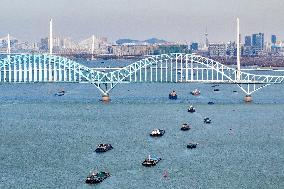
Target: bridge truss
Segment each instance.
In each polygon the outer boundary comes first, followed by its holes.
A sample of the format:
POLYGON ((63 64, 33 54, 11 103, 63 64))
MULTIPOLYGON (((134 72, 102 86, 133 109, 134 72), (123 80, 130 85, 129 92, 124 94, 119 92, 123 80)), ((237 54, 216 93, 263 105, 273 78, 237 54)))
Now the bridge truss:
POLYGON ((0 59, 0 83, 26 83, 49 82, 58 82, 89 83, 94 85, 104 94, 108 94, 117 84, 124 83, 136 83, 155 82, 166 83, 170 82, 175 83, 214 83, 235 84, 240 87, 242 91, 249 95, 271 84, 279 84, 284 82, 284 76, 254 74, 237 70, 233 68, 229 67, 211 59, 194 54, 189 54, 176 53, 172 54, 165 54, 148 57, 116 70, 107 72, 102 72, 97 69, 88 67, 66 58, 58 56, 45 54, 24 54, 8 55, 6 58, 0 59))

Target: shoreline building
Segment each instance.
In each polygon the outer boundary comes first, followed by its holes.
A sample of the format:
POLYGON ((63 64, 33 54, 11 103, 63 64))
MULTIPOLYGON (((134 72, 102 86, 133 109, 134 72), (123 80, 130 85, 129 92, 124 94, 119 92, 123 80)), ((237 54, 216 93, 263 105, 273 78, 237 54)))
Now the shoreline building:
POLYGON ((256 34, 253 34, 252 37, 252 41, 253 55, 259 55, 264 49, 264 33, 260 33, 256 34))
POLYGON ((252 42, 252 37, 250 36, 245 36, 245 41, 244 45, 243 56, 251 56, 253 55, 252 42))
POLYGON ((209 53, 209 57, 225 57, 226 55, 226 44, 222 43, 212 43, 210 44, 209 45, 208 49, 209 53))

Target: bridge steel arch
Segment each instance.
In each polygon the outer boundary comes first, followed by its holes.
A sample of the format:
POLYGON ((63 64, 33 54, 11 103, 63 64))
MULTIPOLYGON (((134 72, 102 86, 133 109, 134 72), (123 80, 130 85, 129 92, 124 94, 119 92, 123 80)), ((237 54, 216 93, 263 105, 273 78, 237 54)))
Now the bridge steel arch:
POLYGON ((108 94, 117 84, 124 83, 156 82, 193 83, 223 83, 236 84, 248 95, 249 95, 271 84, 278 84, 284 82, 284 76, 264 75, 254 74, 240 71, 240 78, 237 77, 237 70, 213 60, 199 55, 193 54, 174 53, 170 54, 164 54, 152 56, 142 59, 122 68, 109 72, 103 72, 88 67, 66 58, 60 56, 45 54, 23 54, 9 55, 5 58, 0 60, 0 83, 23 83, 46 82, 60 82, 89 83, 95 85, 104 95, 108 94))
POLYGON ((104 76, 104 73, 89 68, 72 60, 60 56, 45 54, 17 54, 13 55, 9 55, 5 58, 0 61, 0 83, 26 83, 49 82, 82 83, 91 83, 95 85, 101 92, 105 92, 99 87, 97 82, 104 76))
POLYGON ((111 86, 106 90, 106 94, 119 83, 146 82, 164 82, 187 83, 226 83, 238 85, 242 91, 249 95, 271 84, 279 84, 284 82, 284 76, 264 75, 253 74, 242 71, 240 71, 240 76, 238 80, 237 75, 237 70, 228 66, 222 64, 214 60, 194 54, 172 53, 174 54, 165 54, 147 57, 147 58, 137 61, 123 68, 108 73, 103 82, 111 86))

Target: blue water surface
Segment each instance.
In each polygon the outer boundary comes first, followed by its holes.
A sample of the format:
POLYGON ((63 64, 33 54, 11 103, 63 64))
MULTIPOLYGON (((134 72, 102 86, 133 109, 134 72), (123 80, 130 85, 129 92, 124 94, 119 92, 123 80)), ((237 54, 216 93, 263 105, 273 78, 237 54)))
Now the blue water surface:
POLYGON ((284 97, 284 85, 273 85, 263 89, 253 95, 253 103, 247 104, 243 102, 244 94, 236 85, 219 85, 220 92, 214 92, 210 84, 166 84, 158 83, 122 84, 117 86, 111 93, 111 102, 107 104, 100 102, 101 95, 95 87, 89 84, 37 84, 0 84, 0 188, 120 188, 124 189, 131 188, 175 188, 179 189, 212 188, 284 188, 284 97), (85 178, 92 169, 109 171, 112 175, 101 183, 94 186, 85 185, 85 178), (150 154, 163 158, 155 167, 144 167, 140 164, 150 154), (111 143, 115 149, 102 154, 98 154, 94 152, 98 143, 111 143), (165 129, 165 135, 160 138, 150 138, 149 133, 155 128, 165 129), (168 93, 172 90, 176 90, 178 94, 178 100, 168 100, 168 93), (190 123, 193 128, 188 131, 181 131, 180 126, 184 123, 190 123), (190 142, 199 142, 197 149, 187 149, 186 145, 190 142), (201 89, 201 95, 196 97, 189 94, 196 88, 201 89), (187 113, 188 104, 193 104, 197 111, 193 113, 187 113), (57 91, 62 89, 66 91, 66 95, 59 97, 54 95, 57 91), (203 124, 203 117, 208 117, 212 118, 212 124, 203 124), (213 101, 215 105, 208 105, 208 101, 213 101), (168 177, 163 177, 164 172, 168 172, 168 177))

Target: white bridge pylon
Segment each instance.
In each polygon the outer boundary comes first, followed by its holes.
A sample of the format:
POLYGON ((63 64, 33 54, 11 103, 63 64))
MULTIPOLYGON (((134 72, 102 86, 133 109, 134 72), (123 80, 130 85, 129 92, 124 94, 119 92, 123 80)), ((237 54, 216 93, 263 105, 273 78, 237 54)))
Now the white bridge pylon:
POLYGON ((26 83, 49 82, 62 82, 89 83, 94 85, 104 94, 108 94, 118 83, 133 83, 156 82, 165 83, 169 82, 178 83, 213 83, 236 84, 248 95, 249 95, 271 84, 279 84, 284 82, 284 76, 268 75, 261 75, 249 73, 241 71, 238 73, 236 69, 229 67, 211 59, 194 54, 172 53, 174 54, 166 54, 151 56, 135 62, 127 66, 113 71, 106 72, 102 72, 97 69, 88 67, 66 58, 54 55, 44 54, 21 54, 6 56, 8 57, 0 60, 0 83, 26 83), (239 73, 240 78, 237 77, 239 73))

